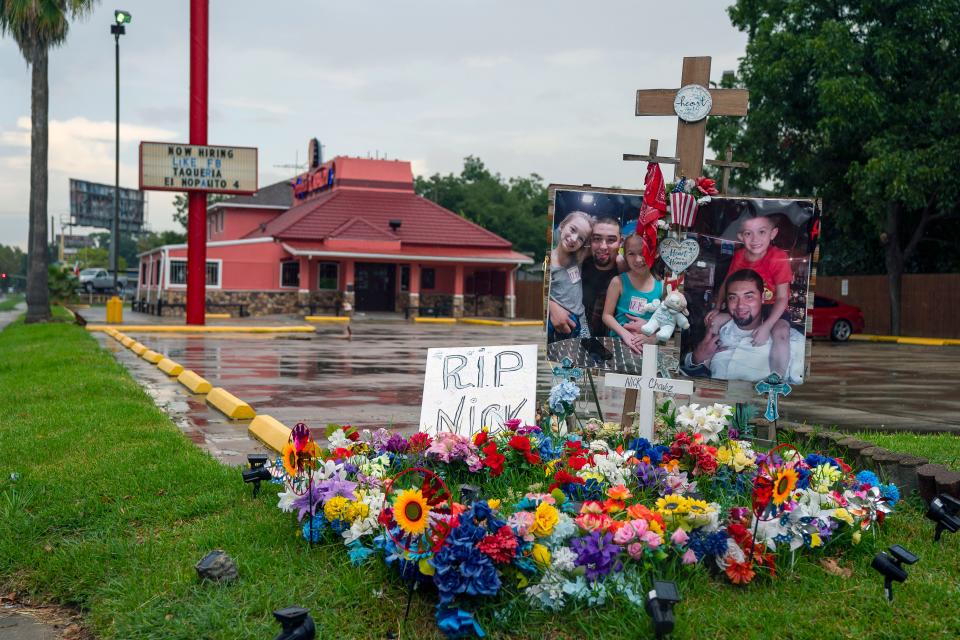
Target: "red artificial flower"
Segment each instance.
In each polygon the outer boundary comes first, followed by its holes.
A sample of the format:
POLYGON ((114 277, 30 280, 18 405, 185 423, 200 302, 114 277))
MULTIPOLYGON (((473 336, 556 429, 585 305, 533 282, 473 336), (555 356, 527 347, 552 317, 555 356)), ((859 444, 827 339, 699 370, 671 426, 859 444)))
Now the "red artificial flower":
POLYGON ((473 444, 478 447, 480 447, 488 441, 488 437, 487 432, 481 431, 474 434, 473 439, 473 444))
POLYGON ((496 477, 502 474, 504 470, 505 457, 497 451, 496 443, 490 440, 482 450, 485 456, 482 461, 483 465, 490 468, 491 477, 496 477))
POLYGON ((516 536, 510 526, 504 524, 495 534, 486 536, 478 542, 476 546, 478 550, 491 558, 494 562, 503 563, 508 563, 515 557, 518 544, 516 536))
POLYGON ((696 180, 696 186, 703 194, 712 196, 714 195, 718 195, 719 192, 716 188, 716 182, 712 179, 704 177, 701 177, 696 180))
POLYGON ((748 547, 752 544, 752 537, 748 529, 744 525, 737 523, 730 523, 727 528, 728 533, 741 548, 748 547))
POLYGON ((348 439, 354 442, 358 441, 360 438, 360 433, 350 425, 346 425, 341 428, 348 439))
POLYGON ((562 469, 557 471, 554 477, 554 482, 549 485, 548 492, 552 492, 555 489, 567 484, 573 483, 574 484, 585 484, 585 480, 562 469))
POLYGON ((378 523, 385 526, 389 526, 391 524, 393 511, 392 507, 384 507, 381 511, 378 517, 378 523))
POLYGON ((426 450, 432 443, 432 438, 427 434, 423 432, 417 432, 410 437, 409 442, 409 452, 418 453, 426 450))
POLYGON ((752 505, 754 514, 758 515, 763 512, 772 499, 773 482, 769 478, 759 477, 754 482, 754 487, 752 493, 752 505))
POLYGON ((333 452, 333 458, 335 459, 339 458, 340 459, 350 458, 353 454, 349 449, 343 448, 336 448, 333 452))
POLYGON ((728 577, 734 584, 746 584, 750 582, 755 575, 751 562, 746 561, 742 562, 731 561, 727 566, 725 570, 728 577))
POLYGON ((568 461, 568 466, 575 471, 581 470, 587 463, 587 459, 582 457, 577 456, 575 457, 571 457, 568 461))
POLYGON ((531 445, 529 439, 523 436, 514 436, 508 441, 509 446, 523 455, 529 464, 539 464, 541 461, 538 453, 531 452, 531 445))

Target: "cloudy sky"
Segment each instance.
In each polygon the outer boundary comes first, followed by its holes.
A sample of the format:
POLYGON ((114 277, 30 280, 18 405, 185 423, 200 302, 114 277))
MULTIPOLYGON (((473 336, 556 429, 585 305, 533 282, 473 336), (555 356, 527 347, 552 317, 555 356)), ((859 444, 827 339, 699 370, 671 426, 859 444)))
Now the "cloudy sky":
MULTIPOLYGON (((427 0, 326 3, 287 0, 270 4, 248 0, 210 0, 210 143, 259 147, 261 186, 292 175, 293 169, 276 167, 305 160, 308 138, 319 137, 326 156, 380 154, 412 161, 415 173, 459 172, 464 157, 473 153, 505 177, 536 172, 549 182, 637 187, 642 183, 642 163, 623 163, 622 152, 645 153, 649 138, 659 138, 661 154, 674 150, 676 118, 633 116, 635 89, 678 87, 683 55, 712 55, 714 81, 742 57, 747 38, 730 25, 723 0, 664 3, 610 0, 589 4, 567 0, 427 0)), ((131 11, 134 20, 121 40, 121 186, 136 187, 138 141, 188 141, 189 1, 125 1, 121 6, 100 2, 93 14, 72 26, 66 44, 50 56, 50 216, 67 215, 69 177, 113 184, 114 167, 114 50, 109 28, 115 7, 131 11)), ((6 35, 0 43, 0 244, 26 245, 29 185, 30 73, 14 42, 6 35)), ((150 192, 148 217, 152 229, 174 229, 170 193, 150 192)))

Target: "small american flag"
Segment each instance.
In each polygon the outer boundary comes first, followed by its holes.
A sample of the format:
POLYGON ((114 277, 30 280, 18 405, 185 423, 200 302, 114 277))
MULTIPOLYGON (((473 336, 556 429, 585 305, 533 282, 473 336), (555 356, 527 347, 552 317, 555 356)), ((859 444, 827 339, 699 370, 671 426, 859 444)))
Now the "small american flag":
POLYGON ((693 226, 697 210, 697 204, 696 199, 693 195, 682 192, 673 192, 669 194, 673 223, 685 227, 693 226))

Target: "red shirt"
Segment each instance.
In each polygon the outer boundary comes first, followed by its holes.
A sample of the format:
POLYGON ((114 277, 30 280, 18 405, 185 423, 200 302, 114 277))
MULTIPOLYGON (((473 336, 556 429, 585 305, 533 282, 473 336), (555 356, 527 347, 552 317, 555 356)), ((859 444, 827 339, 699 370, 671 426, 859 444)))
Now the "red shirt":
POLYGON ((788 284, 792 282, 793 276, 789 261, 789 256, 785 250, 771 246, 760 260, 753 262, 748 261, 745 256, 745 249, 741 248, 735 251, 730 267, 727 273, 727 277, 742 269, 751 269, 760 275, 764 283, 763 304, 773 304, 776 299, 776 289, 779 284, 788 284))

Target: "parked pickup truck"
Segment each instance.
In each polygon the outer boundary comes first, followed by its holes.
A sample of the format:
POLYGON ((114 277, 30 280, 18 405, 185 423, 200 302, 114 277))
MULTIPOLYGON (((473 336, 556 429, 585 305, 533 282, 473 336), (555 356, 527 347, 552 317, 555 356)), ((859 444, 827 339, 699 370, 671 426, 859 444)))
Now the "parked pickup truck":
MULTIPOLYGON (((113 290, 113 276, 108 270, 100 268, 88 268, 80 271, 79 278, 80 286, 82 290, 89 293, 98 292, 105 292, 113 290)), ((118 292, 122 293, 126 285, 126 276, 118 276, 117 283, 118 292)))

